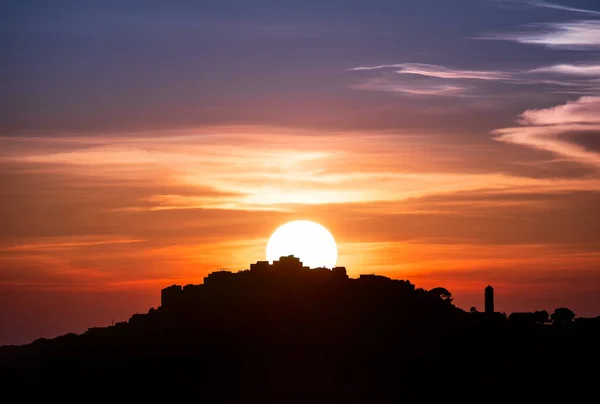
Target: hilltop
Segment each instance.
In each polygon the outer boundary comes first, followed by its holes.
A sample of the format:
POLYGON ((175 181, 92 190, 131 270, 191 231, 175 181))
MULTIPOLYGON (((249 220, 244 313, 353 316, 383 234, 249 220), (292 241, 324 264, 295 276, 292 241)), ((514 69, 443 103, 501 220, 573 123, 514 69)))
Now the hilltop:
POLYGON ((173 285, 161 290, 161 306, 109 327, 93 328, 80 335, 69 334, 53 339, 41 339, 24 346, 0 347, 0 369, 7 386, 27 385, 65 394, 71 390, 65 383, 104 393, 129 391, 141 396, 163 391, 209 401, 304 402, 376 402, 426 394, 429 400, 490 392, 528 391, 539 395, 546 390, 533 381, 555 382, 556 395, 577 383, 582 389, 587 377, 593 377, 585 369, 600 358, 597 342, 600 335, 600 319, 575 319, 559 309, 550 317, 539 312, 508 317, 497 312, 469 313, 453 305, 451 293, 442 287, 429 290, 417 288, 407 280, 395 280, 372 274, 349 278, 344 267, 308 269, 296 258, 289 256, 271 264, 261 261, 240 272, 219 271, 209 274, 200 285, 173 285))

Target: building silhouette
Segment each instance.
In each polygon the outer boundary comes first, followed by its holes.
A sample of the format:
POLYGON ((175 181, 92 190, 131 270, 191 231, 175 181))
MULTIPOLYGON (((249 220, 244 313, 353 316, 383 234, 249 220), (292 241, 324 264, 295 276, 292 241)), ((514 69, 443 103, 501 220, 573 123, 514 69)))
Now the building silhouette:
POLYGON ((387 277, 378 275, 362 275, 357 279, 349 278, 345 267, 339 266, 330 269, 324 267, 311 269, 303 264, 298 257, 292 255, 283 257, 270 263, 266 261, 258 261, 250 265, 250 269, 234 272, 222 269, 208 274, 204 279, 202 284, 172 285, 165 288, 161 291, 161 308, 177 308, 194 306, 212 297, 235 295, 239 298, 250 295, 260 290, 266 293, 271 290, 283 290, 291 288, 296 289, 314 290, 325 287, 330 287, 337 291, 336 286, 347 285, 368 287, 372 286, 385 288, 390 286, 408 292, 415 290, 415 286, 407 280, 393 280, 387 277))
POLYGON ((495 312, 494 305, 494 294, 493 287, 489 285, 485 288, 485 313, 493 313, 495 312))

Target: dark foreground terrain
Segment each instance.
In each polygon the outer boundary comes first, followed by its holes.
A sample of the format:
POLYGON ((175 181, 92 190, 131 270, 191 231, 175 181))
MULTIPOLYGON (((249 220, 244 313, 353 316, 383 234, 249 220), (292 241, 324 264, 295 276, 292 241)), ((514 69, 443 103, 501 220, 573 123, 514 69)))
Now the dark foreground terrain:
POLYGON ((597 402, 600 371, 600 319, 574 319, 568 315, 526 315, 508 318, 500 313, 468 313, 452 305, 450 294, 440 287, 427 292, 407 282, 375 276, 348 279, 342 267, 336 271, 296 269, 292 263, 277 269, 258 265, 248 272, 211 274, 202 285, 165 288, 161 306, 110 327, 92 329, 81 335, 70 334, 50 340, 40 339, 29 345, 0 347, 0 377, 3 393, 13 390, 23 395, 37 394, 43 397, 87 401, 106 395, 118 398, 120 393, 151 401, 164 401, 163 396, 200 402, 346 403, 351 402, 495 402, 499 400, 556 400, 597 402))

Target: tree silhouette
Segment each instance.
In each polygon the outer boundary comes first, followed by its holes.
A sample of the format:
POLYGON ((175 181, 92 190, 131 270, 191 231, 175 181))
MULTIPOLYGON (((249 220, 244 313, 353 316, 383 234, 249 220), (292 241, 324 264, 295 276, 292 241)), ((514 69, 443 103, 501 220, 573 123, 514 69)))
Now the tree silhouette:
POLYGON ((477 311, 476 307, 472 306, 472 308, 471 306, 469 310, 470 312, 471 313, 477 313, 477 311))
POLYGON ((429 293, 433 294, 440 297, 442 300, 450 302, 453 300, 452 295, 446 288, 441 287, 437 287, 430 290, 429 293))
POLYGON ((557 308, 550 316, 554 324, 562 324, 571 323, 575 317, 575 313, 569 309, 567 308, 557 308))
POLYGON ((549 313, 545 310, 541 310, 543 311, 535 311, 534 314, 535 322, 541 324, 545 324, 550 322, 550 317, 549 313))

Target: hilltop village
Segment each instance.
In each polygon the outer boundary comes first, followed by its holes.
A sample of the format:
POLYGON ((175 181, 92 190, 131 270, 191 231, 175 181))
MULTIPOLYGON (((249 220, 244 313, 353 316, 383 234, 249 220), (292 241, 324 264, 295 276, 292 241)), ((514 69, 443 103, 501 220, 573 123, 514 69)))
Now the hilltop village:
POLYGON ((194 397, 212 402, 372 402, 420 397, 425 390, 432 401, 463 397, 465 391, 478 396, 497 390, 500 382, 506 392, 513 396, 525 391, 540 393, 535 385, 522 385, 534 374, 542 380, 561 380, 559 387, 569 388, 590 376, 585 369, 599 358, 600 318, 578 318, 568 308, 558 308, 550 314, 545 310, 507 315, 495 311, 494 290, 490 285, 482 292, 486 311, 462 310, 454 305, 452 294, 441 286, 426 291, 405 280, 396 280, 373 274, 364 274, 354 279, 349 277, 344 267, 308 269, 297 257, 287 256, 273 262, 259 261, 238 272, 222 270, 210 273, 200 285, 172 285, 162 289, 160 306, 108 327, 93 327, 81 335, 68 334, 52 339, 41 338, 28 345, 0 347, 0 377, 9 385, 27 385, 45 391, 68 382, 81 388, 113 394, 134 389, 151 400, 158 391, 189 397, 191 385, 194 397))

